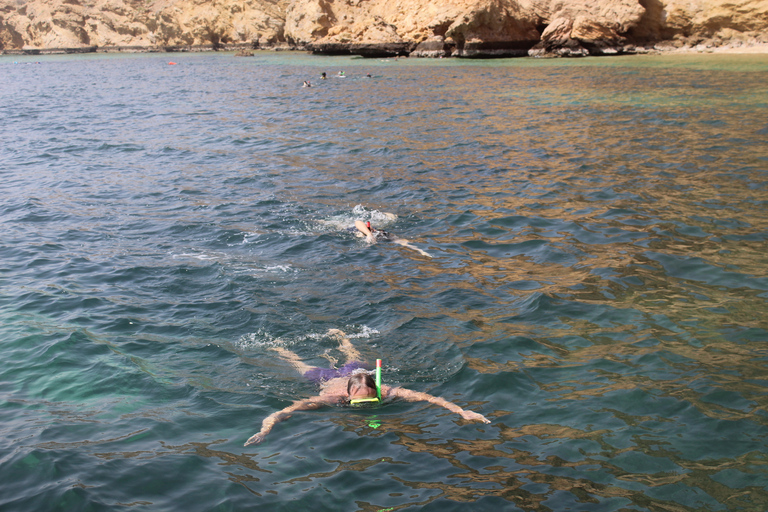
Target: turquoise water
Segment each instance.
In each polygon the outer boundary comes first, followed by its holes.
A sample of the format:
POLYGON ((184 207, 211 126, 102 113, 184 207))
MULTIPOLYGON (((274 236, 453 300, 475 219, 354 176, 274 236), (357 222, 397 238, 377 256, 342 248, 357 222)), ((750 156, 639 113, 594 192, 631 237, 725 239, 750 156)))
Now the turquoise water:
POLYGON ((0 242, 0 510, 258 510, 763 511, 768 509, 768 307, 768 56, 659 56, 570 60, 367 60, 266 52, 247 59, 228 54, 114 55, 0 58, 0 218, 3 236, 0 242), (341 356, 327 330, 343 329, 367 359, 383 358, 385 383, 437 394, 488 417, 492 424, 470 423, 432 404, 395 402, 373 410, 331 408, 299 413, 278 425, 261 445, 242 447, 267 415, 316 392, 270 349, 280 342, 314 366, 341 356), (367 244, 347 231, 356 219, 370 220, 433 256, 390 243, 367 244))

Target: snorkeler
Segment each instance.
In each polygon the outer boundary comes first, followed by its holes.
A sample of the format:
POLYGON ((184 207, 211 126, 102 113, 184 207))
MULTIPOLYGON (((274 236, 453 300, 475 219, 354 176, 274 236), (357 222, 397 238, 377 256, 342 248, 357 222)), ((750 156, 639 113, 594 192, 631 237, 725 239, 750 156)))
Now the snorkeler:
POLYGON ((400 398, 409 401, 426 401, 443 407, 467 420, 491 423, 488 419, 478 413, 464 409, 442 398, 403 388, 394 388, 384 385, 377 386, 370 374, 365 369, 359 353, 342 331, 332 328, 327 334, 339 340, 339 349, 346 357, 346 363, 340 368, 321 368, 309 366, 300 359, 297 354, 279 346, 272 348, 283 359, 290 363, 303 375, 320 386, 320 392, 318 396, 296 401, 280 411, 273 413, 263 420, 261 430, 247 440, 244 446, 261 443, 277 422, 290 418, 291 414, 296 411, 317 409, 326 406, 356 405, 369 402, 379 403, 385 399, 400 398))
POLYGON ((370 221, 365 222, 359 220, 355 221, 355 226, 358 236, 365 236, 367 243, 374 243, 378 241, 390 241, 402 246, 418 252, 424 256, 431 258, 432 256, 428 253, 411 244, 408 240, 400 238, 388 232, 374 228, 372 226, 370 221))

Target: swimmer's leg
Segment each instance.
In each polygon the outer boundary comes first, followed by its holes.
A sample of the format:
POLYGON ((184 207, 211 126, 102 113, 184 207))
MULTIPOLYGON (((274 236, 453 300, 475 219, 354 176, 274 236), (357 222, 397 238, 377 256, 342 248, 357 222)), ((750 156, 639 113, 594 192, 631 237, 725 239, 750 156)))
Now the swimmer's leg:
POLYGON ((357 349, 352 344, 343 331, 336 329, 329 329, 328 335, 335 338, 339 341, 339 349, 346 357, 346 364, 355 361, 362 361, 361 355, 357 349))
POLYGON ((314 367, 308 365, 301 360, 298 355, 291 351, 286 349, 281 346, 277 346, 270 349, 277 352, 280 358, 291 364, 299 373, 303 375, 314 368, 314 367))

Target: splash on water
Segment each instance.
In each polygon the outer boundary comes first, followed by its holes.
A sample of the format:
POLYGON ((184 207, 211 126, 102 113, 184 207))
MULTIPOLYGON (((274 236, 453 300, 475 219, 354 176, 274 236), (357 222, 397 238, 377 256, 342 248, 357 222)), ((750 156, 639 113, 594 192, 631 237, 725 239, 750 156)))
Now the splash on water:
POLYGON ((355 221, 370 222, 379 229, 384 229, 394 225, 398 218, 397 214, 367 208, 362 205, 357 205, 350 211, 340 213, 317 221, 314 229, 322 232, 345 231, 354 228, 355 221))
POLYGON ((347 333, 348 339, 367 339, 380 334, 380 332, 376 329, 364 325, 361 327, 350 327, 351 330, 355 330, 359 329, 359 332, 355 332, 347 333))
MULTIPOLYGON (((262 347, 269 348, 277 346, 300 348, 308 344, 304 343, 309 340, 316 342, 330 343, 335 347, 338 342, 334 336, 330 336, 327 330, 320 332, 297 333, 289 336, 276 336, 264 329, 259 329, 258 331, 241 336, 236 344, 237 348, 244 350, 262 348, 262 347)), ((378 330, 363 324, 362 326, 347 326, 344 331, 346 335, 350 340, 355 339, 369 339, 381 333, 378 330)))

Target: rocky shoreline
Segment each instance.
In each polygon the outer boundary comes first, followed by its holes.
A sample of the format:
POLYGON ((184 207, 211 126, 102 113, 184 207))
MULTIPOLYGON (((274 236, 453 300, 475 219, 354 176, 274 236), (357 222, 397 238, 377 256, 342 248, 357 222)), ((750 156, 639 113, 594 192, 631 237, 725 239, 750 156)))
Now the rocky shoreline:
POLYGON ((49 54, 232 51, 291 50, 323 55, 358 55, 371 58, 394 57, 450 58, 573 57, 680 52, 708 53, 746 51, 768 45, 768 0, 710 0, 704 4, 683 0, 467 0, 434 0, 428 4, 412 0, 185 0, 0 0, 0 53, 7 55, 45 55, 49 54))
POLYGON ((96 46, 65 48, 33 48, 0 50, 0 55, 33 56, 75 54, 108 53, 188 53, 211 52, 235 52, 235 56, 253 56, 259 52, 304 51, 317 55, 356 55, 369 58, 410 57, 421 58, 459 58, 480 59, 525 57, 542 58, 629 55, 672 54, 768 54, 768 43, 757 41, 714 43, 710 41, 701 42, 694 45, 682 43, 678 41, 661 41, 655 44, 641 45, 626 45, 620 48, 580 49, 576 51, 562 51, 548 52, 529 49, 493 48, 485 48, 472 52, 452 52, 441 47, 431 47, 427 45, 356 44, 342 45, 292 45, 286 44, 264 45, 253 44, 215 45, 210 44, 161 46, 96 46))

